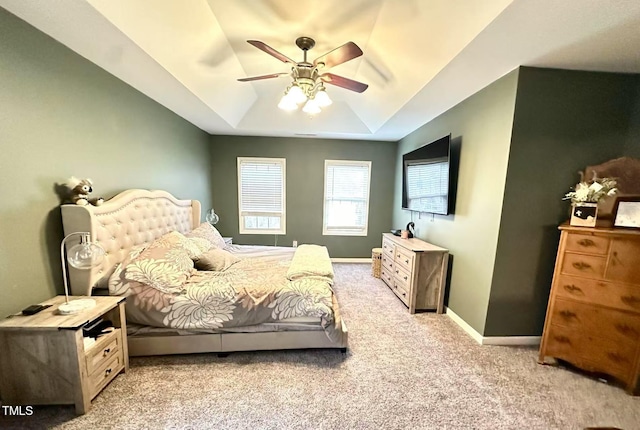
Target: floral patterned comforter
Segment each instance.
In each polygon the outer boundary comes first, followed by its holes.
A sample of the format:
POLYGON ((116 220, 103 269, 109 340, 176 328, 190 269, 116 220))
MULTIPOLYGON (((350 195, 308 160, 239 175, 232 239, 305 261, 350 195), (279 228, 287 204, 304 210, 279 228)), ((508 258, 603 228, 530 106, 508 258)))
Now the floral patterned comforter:
POLYGON ((234 246, 226 248, 241 260, 224 271, 198 271, 190 277, 179 292, 169 292, 138 283, 130 285, 127 306, 128 319, 135 323, 157 327, 166 327, 184 330, 211 331, 222 331, 226 328, 249 326, 265 323, 270 323, 297 317, 319 317, 322 325, 330 339, 336 340, 339 335, 339 317, 334 310, 334 293, 328 281, 310 277, 304 277, 291 281, 286 277, 293 255, 293 248, 234 246))

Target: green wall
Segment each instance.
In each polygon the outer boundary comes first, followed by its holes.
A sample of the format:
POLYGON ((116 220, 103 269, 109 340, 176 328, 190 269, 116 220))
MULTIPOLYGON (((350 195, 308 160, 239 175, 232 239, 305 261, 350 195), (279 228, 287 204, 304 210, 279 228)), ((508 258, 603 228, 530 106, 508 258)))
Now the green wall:
POLYGON ((389 142, 260 137, 240 136, 211 136, 211 164, 213 169, 211 187, 213 206, 220 219, 217 227, 224 236, 233 236, 234 243, 274 245, 276 241, 275 235, 240 235, 238 216, 237 157, 263 157, 286 158, 286 207, 287 219, 286 234, 277 237, 277 245, 291 246, 294 239, 301 243, 313 243, 327 246, 332 257, 342 258, 353 257, 371 257, 371 248, 381 246, 381 234, 391 228, 391 202, 393 198, 393 183, 396 152, 396 144, 389 142), (324 186, 324 159, 360 160, 372 162, 368 232, 368 236, 322 236, 322 227, 324 186))
POLYGON ((497 250, 484 336, 541 335, 559 240, 558 224, 568 220, 569 204, 561 198, 579 179, 577 172, 585 167, 625 155, 625 144, 630 141, 640 142, 639 134, 630 139, 631 122, 638 97, 634 90, 639 78, 633 75, 530 68, 522 67, 519 74, 514 121, 497 250))
POLYGON ((62 229, 55 184, 63 182, 72 175, 93 178, 95 195, 108 198, 125 189, 134 188, 165 189, 179 197, 200 199, 207 208, 211 201, 209 193, 210 177, 208 135, 116 78, 4 10, 0 8, 0 138, 2 153, 0 160, 0 280, 0 317, 63 292, 59 252, 62 229))
POLYGON ((395 171, 395 188, 393 206, 393 228, 403 228, 412 218, 416 225, 416 236, 424 240, 449 249, 452 256, 452 267, 448 307, 479 332, 483 334, 490 293, 499 229, 500 218, 509 151, 518 77, 517 69, 490 85, 399 141, 395 171), (448 134, 452 135, 453 142, 460 147, 459 169, 455 215, 445 216, 413 213, 401 209, 402 155, 416 148, 448 134))
POLYGON ((631 120, 629 137, 626 142, 625 149, 625 154, 632 157, 640 158, 640 76, 636 74, 635 85, 635 103, 631 120))

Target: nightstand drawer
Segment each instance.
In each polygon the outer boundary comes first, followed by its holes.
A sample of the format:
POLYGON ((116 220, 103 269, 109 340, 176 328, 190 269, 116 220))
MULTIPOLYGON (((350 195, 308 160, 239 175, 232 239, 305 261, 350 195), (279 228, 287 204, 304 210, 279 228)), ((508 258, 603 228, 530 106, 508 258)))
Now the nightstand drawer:
POLYGON ((117 329, 111 333, 98 338, 95 344, 90 347, 85 353, 86 356, 87 372, 90 375, 98 368, 111 359, 120 349, 121 335, 120 336, 121 330, 117 329))
POLYGON ((89 377, 90 397, 93 398, 113 379, 114 379, 123 368, 123 362, 121 354, 116 354, 111 360, 98 369, 89 377))

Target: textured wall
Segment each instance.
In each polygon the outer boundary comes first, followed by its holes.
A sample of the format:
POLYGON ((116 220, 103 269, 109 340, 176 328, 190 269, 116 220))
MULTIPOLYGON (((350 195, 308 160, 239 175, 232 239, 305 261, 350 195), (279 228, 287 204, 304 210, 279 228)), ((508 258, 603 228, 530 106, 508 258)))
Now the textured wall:
POLYGON ((514 71, 459 104, 401 140, 398 147, 395 175, 395 189, 393 207, 393 224, 395 228, 404 227, 412 218, 416 225, 417 237, 449 249, 452 256, 452 268, 448 307, 461 317, 477 331, 483 333, 491 285, 507 166, 515 101, 518 72, 514 71), (413 213, 401 209, 402 155, 418 147, 451 133, 454 144, 460 148, 459 170, 455 214, 446 216, 413 213))
POLYGON ((576 172, 588 165, 597 164, 626 154, 625 146, 626 142, 640 142, 638 127, 632 136, 633 112, 639 101, 636 92, 638 77, 634 75, 528 68, 520 68, 513 131, 494 273, 484 336, 540 335, 542 331, 559 238, 558 225, 568 219, 569 203, 560 199, 579 180, 576 172))
POLYGON ((293 241, 326 245, 332 257, 371 257, 371 248, 381 246, 381 233, 391 229, 391 202, 393 198, 393 180, 396 151, 396 143, 381 142, 295 138, 282 138, 239 136, 211 136, 211 163, 213 171, 211 187, 214 208, 221 218, 217 226, 224 236, 234 236, 234 243, 272 245, 276 243, 275 235, 239 235, 238 212, 237 157, 263 157, 286 158, 286 200, 287 222, 286 235, 277 237, 277 245, 291 246, 293 241), (368 236, 322 236, 322 227, 324 186, 324 159, 336 159, 372 161, 368 232, 368 236))
POLYGON ((205 208, 210 205, 210 173, 208 135, 119 80, 9 13, 0 7, 0 141, 2 152, 0 159, 0 294, 0 317, 18 311, 29 304, 39 302, 63 291, 60 265, 59 246, 62 236, 61 218, 54 186, 72 175, 93 178, 95 194, 108 198, 127 188, 165 189, 181 198, 201 199, 205 208))

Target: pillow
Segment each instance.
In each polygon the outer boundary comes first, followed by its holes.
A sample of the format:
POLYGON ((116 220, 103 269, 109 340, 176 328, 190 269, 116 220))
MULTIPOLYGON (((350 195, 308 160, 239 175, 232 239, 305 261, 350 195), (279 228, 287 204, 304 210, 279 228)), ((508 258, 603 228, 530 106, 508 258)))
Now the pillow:
POLYGON ((129 263, 143 252, 146 245, 139 245, 132 248, 129 253, 122 262, 118 263, 108 280, 109 295, 117 295, 128 296, 130 287, 131 287, 138 283, 125 279, 124 274, 124 270, 129 263))
POLYGON ((194 238, 194 237, 207 239, 210 243, 212 247, 219 248, 225 248, 226 244, 223 238, 216 228, 207 222, 205 222, 195 229, 190 232, 186 236, 190 238, 194 238))
POLYGON ((196 269, 207 271, 224 271, 240 260, 239 258, 227 251, 213 248, 202 255, 194 261, 196 269))
POLYGON ((176 232, 172 232, 156 240, 125 267, 123 276, 126 280, 139 282, 167 293, 174 293, 182 291, 182 286, 193 272, 193 262, 187 250, 182 247, 181 234, 176 232))
POLYGON ((150 246, 149 248, 165 247, 166 248, 179 248, 185 250, 191 259, 196 257, 210 249, 211 247, 210 243, 205 239, 199 238, 188 238, 179 232, 175 231, 172 231, 155 240, 150 246))

